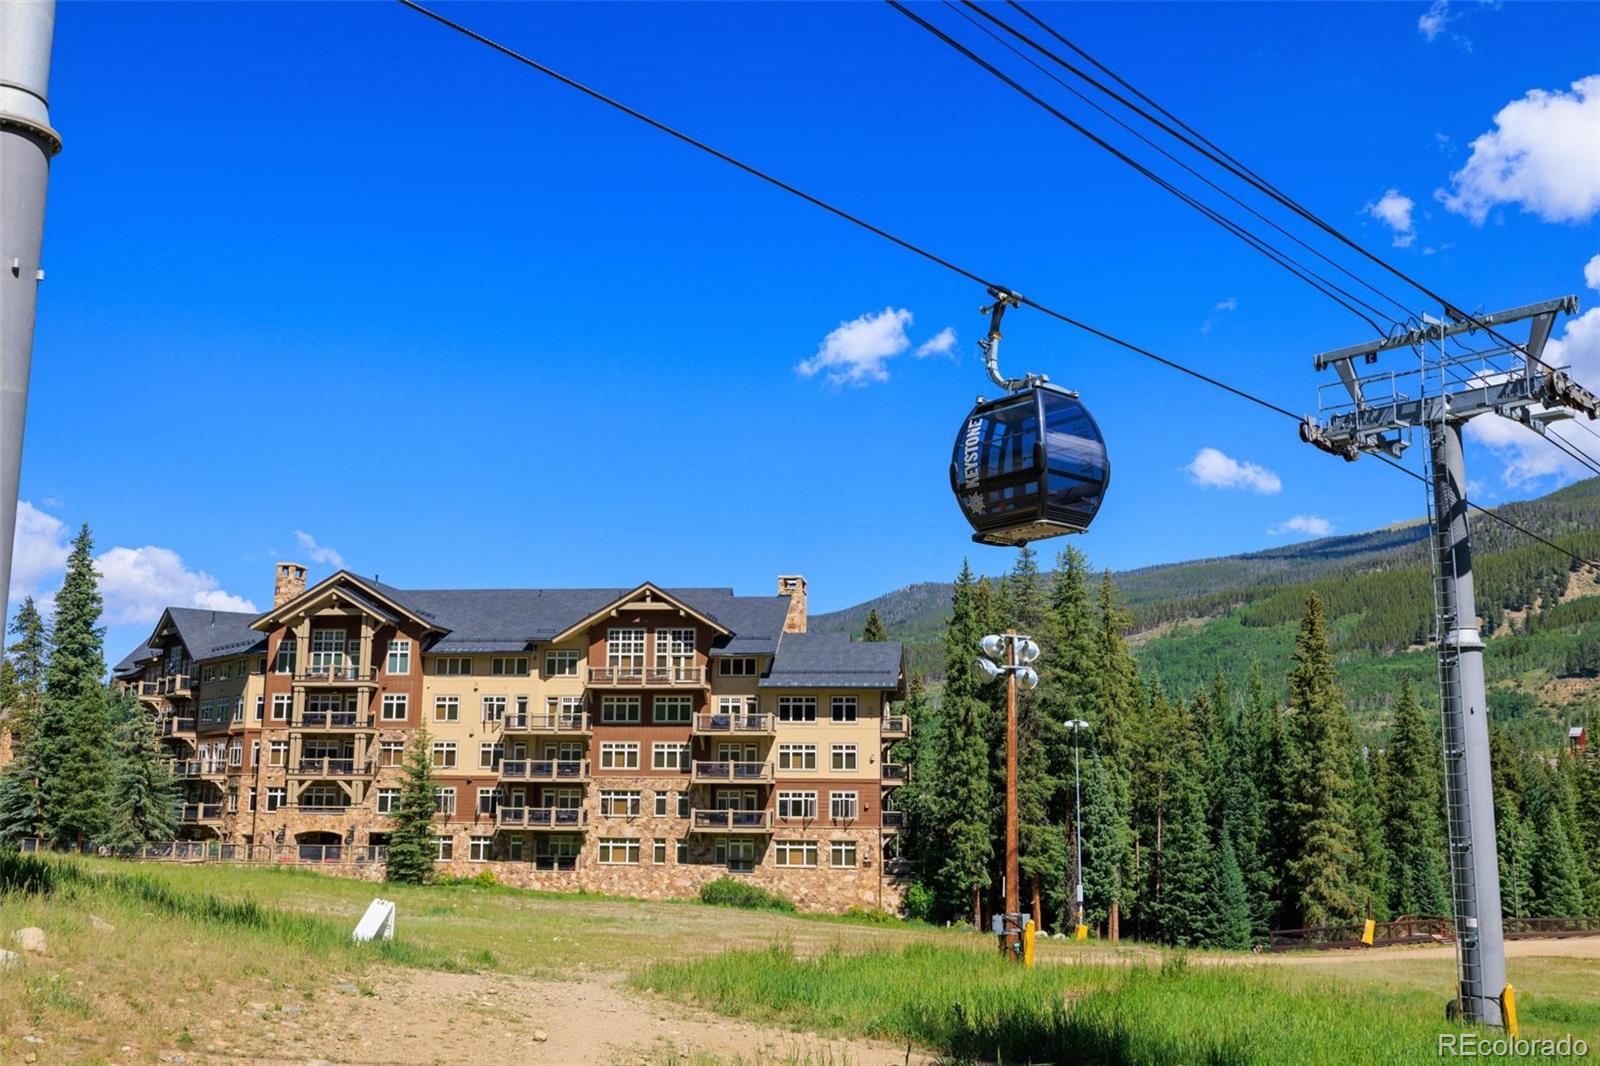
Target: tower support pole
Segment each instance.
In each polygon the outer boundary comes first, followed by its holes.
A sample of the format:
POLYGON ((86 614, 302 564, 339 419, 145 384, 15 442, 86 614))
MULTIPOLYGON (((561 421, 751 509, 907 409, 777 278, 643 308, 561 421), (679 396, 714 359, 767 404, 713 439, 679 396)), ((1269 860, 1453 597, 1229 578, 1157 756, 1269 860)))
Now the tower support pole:
POLYGON ((1019 948, 1021 938, 1019 876, 1018 751, 1017 668, 1019 664, 1017 633, 1008 629, 1006 636, 1008 668, 1007 673, 1005 839, 1005 882, 1004 897, 1006 914, 1003 929, 1005 950, 1010 958, 1020 958, 1019 948))
POLYGON ((1458 956, 1459 999, 1464 1018, 1495 1026, 1503 1024, 1500 998, 1507 985, 1483 659, 1484 646, 1477 626, 1461 422, 1439 422, 1430 429, 1437 528, 1435 532, 1442 614, 1439 652, 1449 846, 1458 956))

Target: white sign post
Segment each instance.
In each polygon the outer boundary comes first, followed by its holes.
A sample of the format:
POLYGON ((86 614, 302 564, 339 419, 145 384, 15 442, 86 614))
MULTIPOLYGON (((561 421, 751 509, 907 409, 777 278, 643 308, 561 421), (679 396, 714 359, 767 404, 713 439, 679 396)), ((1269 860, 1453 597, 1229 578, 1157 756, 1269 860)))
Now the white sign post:
POLYGON ((352 934, 353 941, 360 943, 369 942, 380 937, 386 940, 393 939, 395 927, 396 906, 393 902, 382 899, 374 899, 368 908, 352 934))

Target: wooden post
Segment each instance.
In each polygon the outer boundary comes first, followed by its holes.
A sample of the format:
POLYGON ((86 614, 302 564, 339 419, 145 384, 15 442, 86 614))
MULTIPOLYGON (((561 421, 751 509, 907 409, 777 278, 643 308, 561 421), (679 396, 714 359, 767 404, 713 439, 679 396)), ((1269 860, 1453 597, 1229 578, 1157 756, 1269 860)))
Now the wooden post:
MULTIPOLYGON (((1019 856, 1018 793, 1017 651, 1016 630, 1006 630, 1008 648, 1006 742, 1006 830, 1005 853, 1005 912, 1009 916, 1018 914, 1020 909, 1018 878, 1019 856)), ((1019 958, 1018 932, 1008 919, 1005 927, 1004 946, 1010 958, 1019 958)))

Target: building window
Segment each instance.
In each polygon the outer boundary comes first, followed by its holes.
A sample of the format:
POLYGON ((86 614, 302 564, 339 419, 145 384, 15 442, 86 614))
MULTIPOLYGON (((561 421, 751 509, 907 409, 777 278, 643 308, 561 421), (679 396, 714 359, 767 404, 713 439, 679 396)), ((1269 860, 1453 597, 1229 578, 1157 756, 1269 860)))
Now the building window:
POLYGON ((279 674, 287 674, 291 675, 295 672, 297 657, 297 642, 294 637, 286 636, 279 643, 275 659, 274 671, 279 674))
POLYGON ((815 770, 817 765, 817 753, 815 744, 803 744, 786 743, 778 745, 778 769, 783 770, 815 770))
POLYGON ((376 795, 376 811, 380 814, 392 814, 397 808, 401 789, 395 788, 378 788, 376 795))
POLYGON ((238 787, 231 787, 227 790, 226 797, 226 810, 230 813, 237 813, 238 809, 238 787))
POLYGON ((834 744, 831 748, 831 769, 835 771, 852 771, 857 769, 857 744, 834 744))
POLYGON ((525 676, 529 674, 529 657, 493 657, 491 661, 491 676, 525 676))
POLYGON ((719 676, 728 677, 755 676, 757 659, 750 657, 725 657, 720 659, 718 668, 719 676))
POLYGON ((438 836, 436 840, 436 860, 441 861, 453 861, 453 836, 438 836))
POLYGON ((695 629, 657 628, 655 635, 655 669, 666 673, 675 680, 692 679, 695 665, 695 629))
POLYGON ((667 863, 667 841, 662 839, 656 839, 653 843, 653 862, 658 865, 667 863))
POLYGON ((257 809, 257 789, 251 786, 247 793, 247 812, 255 812, 257 809))
POLYGON ((478 788, 477 793, 477 801, 476 812, 480 815, 493 815, 498 805, 498 788, 478 788))
POLYGON ((742 873, 751 872, 755 865, 755 849, 753 840, 735 838, 730 840, 717 842, 714 853, 716 865, 725 865, 730 872, 742 873))
POLYGON ((815 722, 817 715, 817 698, 809 696, 781 696, 778 700, 778 720, 784 722, 815 722))
POLYGON ((432 767, 442 769, 451 769, 457 766, 457 744, 452 741, 433 741, 432 746, 432 767))
POLYGON ((289 742, 285 740, 270 740, 269 745, 269 757, 268 766, 281 767, 287 765, 289 746, 289 742))
POLYGON ((640 844, 638 838, 601 838, 598 843, 598 860, 601 865, 639 864, 640 844))
POLYGON ((272 704, 272 720, 277 721, 286 721, 289 717, 292 701, 292 696, 288 694, 274 694, 272 704))
POLYGON ((854 791, 835 791, 830 794, 830 817, 835 820, 852 820, 858 817, 859 805, 859 794, 854 791))
POLYGON ((266 811, 271 812, 277 811, 286 804, 286 789, 282 787, 267 787, 266 792, 266 811))
POLYGON ((654 794, 654 813, 656 817, 666 817, 668 814, 669 794, 665 791, 656 791, 654 794))
POLYGON ((624 724, 639 723, 641 719, 641 698, 637 696, 606 696, 602 698, 601 715, 601 722, 611 724, 624 724))
POLYGON ((391 640, 388 644, 386 667, 386 673, 393 675, 409 675, 411 652, 411 640, 391 640))
POLYGON ((480 746, 480 756, 479 769, 499 770, 504 751, 503 743, 491 742, 482 742, 480 746))
POLYGON ((858 863, 857 845, 856 841, 836 840, 830 843, 830 865, 834 867, 856 867, 858 863))
POLYGON ((254 721, 261 722, 264 717, 265 698, 264 695, 257 695, 254 706, 254 721))
POLYGON ((833 696, 831 702, 831 720, 836 723, 853 723, 857 721, 858 704, 856 696, 833 696))
POLYGON ((492 859, 492 850, 493 838, 489 836, 472 836, 469 840, 469 862, 486 862, 492 859))
POLYGON ((547 652, 545 659, 545 673, 547 677, 557 677, 578 676, 581 652, 573 650, 547 652))
POLYGON ((510 861, 519 862, 524 860, 524 837, 514 834, 507 837, 508 857, 510 861))
POLYGON ((645 663, 645 630, 641 628, 612 628, 607 633, 607 666, 614 673, 629 675, 642 674, 645 663))
POLYGON ((600 795, 600 814, 605 817, 633 817, 641 814, 641 793, 636 790, 601 790, 600 795))
POLYGON ((655 742, 652 749, 652 769, 657 770, 683 772, 690 770, 690 743, 668 742, 655 742))
POLYGON ((472 659, 468 657, 442 657, 435 657, 435 674, 441 676, 468 676, 472 674, 472 659))
POLYGON ((257 740, 252 741, 250 766, 259 768, 260 762, 261 741, 257 740))
POLYGON ((602 742, 600 746, 601 750, 601 769, 637 769, 639 765, 639 744, 634 742, 602 742))
POLYGON ((775 865, 793 867, 816 867, 818 863, 818 844, 814 841, 778 841, 773 844, 775 865))
POLYGON ((658 695, 653 698, 652 715, 654 724, 689 724, 692 719, 693 698, 686 695, 658 695))
POLYGON ((393 766, 400 765, 404 762, 405 740, 382 740, 379 745, 379 765, 384 766, 393 766))
POLYGON ((455 722, 459 720, 459 697, 453 696, 436 696, 435 703, 434 718, 436 722, 455 722))
POLYGON ((454 816, 456 809, 456 789, 452 787, 444 787, 437 790, 435 796, 435 815, 454 816))
POLYGON ((809 820, 817 817, 817 791, 778 791, 777 796, 777 818, 782 819, 800 819, 809 820))
POLYGON ((679 839, 676 843, 676 849, 675 862, 681 865, 689 863, 689 854, 687 841, 679 839))
POLYGON ((677 817, 682 818, 688 818, 690 815, 690 796, 688 792, 684 791, 677 792, 677 817))
POLYGON ((309 672, 313 675, 328 675, 346 666, 346 651, 347 633, 340 629, 313 629, 311 637, 311 652, 309 666, 309 672))
POLYGON ((229 745, 228 754, 228 764, 232 767, 240 767, 242 764, 242 756, 243 754, 242 743, 238 741, 234 741, 229 745))
POLYGON ((507 697, 502 695, 487 695, 482 697, 482 718, 484 723, 500 723, 504 719, 507 703, 507 697))

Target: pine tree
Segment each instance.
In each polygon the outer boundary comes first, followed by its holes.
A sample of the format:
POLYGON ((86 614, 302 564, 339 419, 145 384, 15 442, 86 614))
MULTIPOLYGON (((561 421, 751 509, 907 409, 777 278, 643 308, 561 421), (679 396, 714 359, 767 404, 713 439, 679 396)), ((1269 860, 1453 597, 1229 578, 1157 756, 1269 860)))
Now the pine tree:
POLYGON ((889 639, 887 632, 877 613, 876 609, 872 607, 866 620, 862 637, 862 642, 885 642, 889 639))
POLYGON ((1096 925, 1109 922, 1113 906, 1120 904, 1124 898, 1123 880, 1131 862, 1131 848, 1126 812, 1119 807, 1110 769, 1100 753, 1084 753, 1082 776, 1082 851, 1086 922, 1096 925))
POLYGON ((1393 855, 1390 877, 1390 905, 1393 914, 1448 915, 1451 907, 1446 859, 1441 778, 1442 769, 1439 744, 1429 727, 1421 705, 1409 680, 1403 680, 1386 756, 1386 784, 1383 797, 1383 824, 1393 855))
POLYGON ((1125 635, 1129 625, 1129 617, 1118 604, 1109 571, 1103 571, 1096 598, 1093 632, 1089 639, 1094 667, 1088 676, 1085 694, 1088 713, 1080 716, 1091 722, 1096 748, 1105 762, 1111 793, 1110 805, 1128 821, 1128 838, 1122 852, 1127 862, 1117 883, 1120 895, 1113 900, 1107 921, 1109 937, 1117 939, 1123 910, 1132 906, 1141 881, 1138 832, 1134 826, 1133 765, 1137 714, 1144 697, 1137 666, 1127 648, 1125 635))
POLYGON ((1130 908, 1141 936, 1159 933, 1164 872, 1163 862, 1177 760, 1175 739, 1180 729, 1180 718, 1158 686, 1152 682, 1142 694, 1142 708, 1132 724, 1137 727, 1128 738, 1132 745, 1127 756, 1132 767, 1129 792, 1133 855, 1130 908))
POLYGON ((1551 771, 1543 771, 1531 805, 1535 840, 1532 864, 1535 899, 1532 912, 1540 916, 1565 917, 1580 915, 1585 907, 1578 859, 1573 851, 1561 800, 1557 793, 1559 785, 1551 771))
POLYGON ((177 829, 174 808, 181 795, 160 746, 153 721, 131 694, 113 697, 111 716, 116 728, 118 753, 111 824, 104 841, 112 846, 137 847, 176 838, 177 829))
POLYGON ((49 633, 31 597, 26 597, 9 629, 17 639, 5 651, 3 686, 0 690, 0 712, 4 713, 3 727, 10 731, 13 759, 0 773, 0 845, 17 846, 22 840, 37 838, 43 833, 40 787, 42 772, 35 737, 42 711, 49 633))
POLYGON ((1533 858, 1536 847, 1536 839, 1526 805, 1526 783, 1521 754, 1512 743, 1505 730, 1491 719, 1490 749, 1496 816, 1497 844, 1503 915, 1524 916, 1533 914, 1533 858))
POLYGON ((1207 820, 1208 798, 1205 792, 1205 756, 1198 725, 1191 712, 1180 708, 1177 713, 1177 731, 1167 739, 1173 751, 1158 859, 1161 871, 1159 900, 1155 903, 1155 914, 1162 941, 1180 945, 1208 944, 1218 925, 1215 888, 1215 854, 1207 820))
POLYGON ((1294 907, 1300 926, 1317 926, 1351 921, 1360 913, 1358 871, 1359 856, 1351 798, 1354 785, 1351 772, 1352 731, 1336 680, 1323 621, 1323 606, 1315 593, 1308 598, 1293 657, 1295 665, 1289 678, 1295 747, 1289 810, 1298 831, 1288 866, 1294 907))
POLYGON ((1381 808, 1367 755, 1361 748, 1353 748, 1350 753, 1352 786, 1351 798, 1359 861, 1356 877, 1359 888, 1359 900, 1374 919, 1385 920, 1389 917, 1389 870, 1391 863, 1385 838, 1381 808))
POLYGON ((1225 769, 1221 781, 1221 811, 1222 839, 1231 847, 1233 864, 1238 870, 1244 899, 1247 942, 1253 934, 1263 936, 1267 930, 1267 900, 1270 890, 1264 875, 1269 845, 1266 805, 1261 793, 1257 770, 1257 754, 1254 748, 1253 719, 1247 714, 1231 718, 1225 737, 1225 769))
POLYGON ((1248 949, 1253 941, 1251 908, 1244 877, 1238 863, 1229 826, 1225 823, 1216 852, 1216 858, 1212 879, 1215 901, 1212 925, 1204 940, 1206 946, 1234 950, 1248 949))
MULTIPOLYGON (((1274 928, 1291 924, 1289 900, 1291 890, 1286 871, 1294 850, 1296 836, 1291 804, 1292 768, 1295 762, 1292 737, 1282 708, 1266 694, 1258 663, 1253 661, 1247 691, 1248 742, 1252 751, 1251 766, 1264 824, 1254 878, 1246 883, 1252 898, 1254 931, 1258 937, 1264 937, 1274 928)), ((1252 865, 1248 858, 1243 864, 1249 878, 1252 865)))
POLYGON ((40 791, 46 837, 57 847, 83 847, 98 840, 108 827, 110 816, 111 743, 106 713, 108 691, 103 682, 106 670, 100 621, 102 606, 92 554, 93 541, 87 525, 82 526, 69 554, 64 581, 57 598, 43 704, 37 729, 38 759, 43 772, 40 791))
POLYGON ((40 787, 41 770, 37 761, 37 744, 20 747, 11 761, 0 774, 0 847, 19 847, 22 841, 42 837, 44 830, 40 802, 40 787))
POLYGON ((394 817, 394 828, 389 838, 385 875, 387 881, 422 885, 434 878, 437 849, 433 820, 436 811, 438 791, 432 772, 429 736, 424 725, 414 733, 405 759, 403 776, 394 817))

